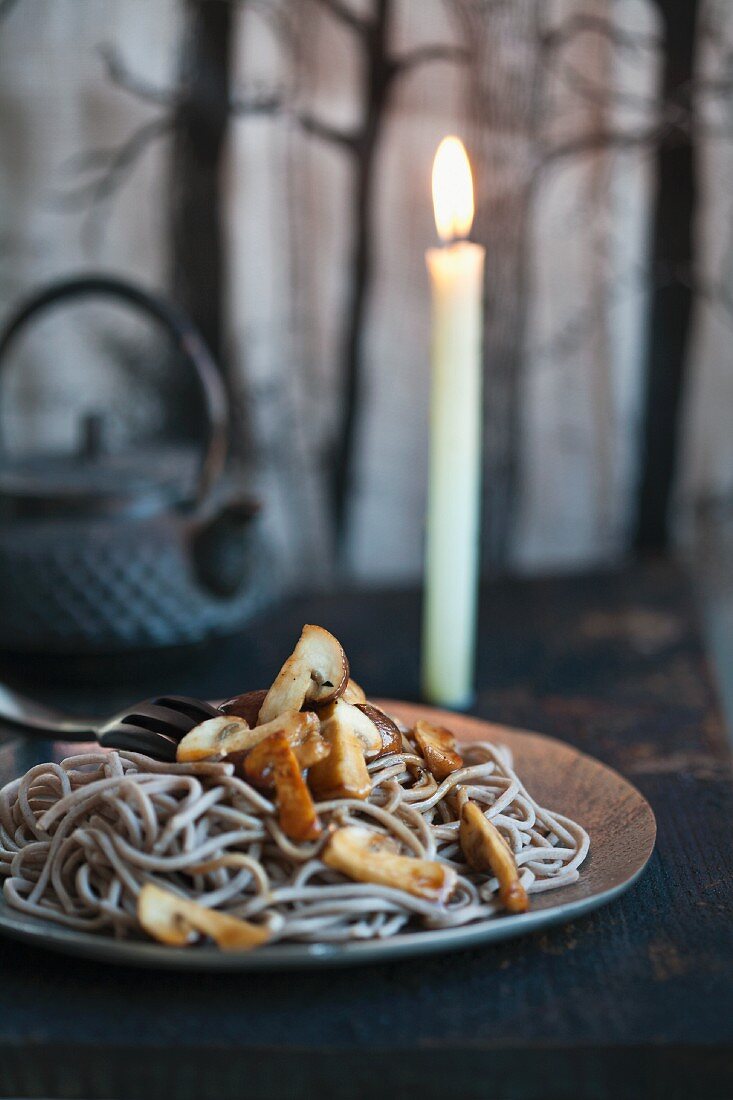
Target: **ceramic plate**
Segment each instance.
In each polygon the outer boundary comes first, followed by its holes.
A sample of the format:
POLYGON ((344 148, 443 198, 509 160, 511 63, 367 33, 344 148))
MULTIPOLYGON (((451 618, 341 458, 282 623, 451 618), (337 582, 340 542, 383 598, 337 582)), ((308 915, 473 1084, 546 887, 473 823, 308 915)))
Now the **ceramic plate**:
MULTIPOLYGON (((619 774, 587 755, 555 739, 417 705, 385 700, 379 704, 389 713, 411 726, 419 716, 451 727, 461 741, 488 740, 508 745, 514 754, 515 768, 534 797, 545 807, 571 816, 588 830, 592 846, 576 884, 533 896, 529 913, 500 916, 464 927, 399 934, 388 939, 337 945, 280 944, 241 954, 222 953, 213 948, 174 949, 147 943, 118 942, 99 935, 76 932, 24 915, 8 907, 0 893, 0 932, 50 950, 121 964, 184 970, 247 971, 349 965, 393 960, 413 955, 456 950, 507 939, 573 919, 613 900, 634 883, 645 867, 654 847, 656 828, 653 812, 644 797, 619 774)), ((58 759, 79 751, 81 746, 0 737, 0 787, 40 760, 58 759)))

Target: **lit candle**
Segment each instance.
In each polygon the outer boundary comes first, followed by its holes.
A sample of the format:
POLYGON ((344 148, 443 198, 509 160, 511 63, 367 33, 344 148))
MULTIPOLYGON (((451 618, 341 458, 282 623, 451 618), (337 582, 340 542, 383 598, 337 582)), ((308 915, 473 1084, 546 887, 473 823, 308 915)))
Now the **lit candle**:
POLYGON ((466 240, 472 226, 474 207, 471 171, 464 146, 455 136, 442 140, 435 157, 432 180, 435 221, 443 246, 427 250, 426 259, 432 294, 430 460, 426 536, 426 561, 423 630, 423 693, 430 701, 454 707, 466 707, 473 698, 478 581, 481 449, 481 372, 482 306, 485 248, 466 240))

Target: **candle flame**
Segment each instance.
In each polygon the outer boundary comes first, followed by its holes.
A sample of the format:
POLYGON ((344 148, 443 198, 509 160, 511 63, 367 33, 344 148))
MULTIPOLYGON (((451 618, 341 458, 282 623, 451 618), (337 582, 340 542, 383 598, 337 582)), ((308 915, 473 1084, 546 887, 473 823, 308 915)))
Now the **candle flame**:
POLYGON ((472 225, 474 213, 473 183, 469 161, 465 148, 460 139, 453 135, 442 139, 435 156, 432 175, 432 189, 435 219, 438 235, 445 242, 467 237, 472 225))

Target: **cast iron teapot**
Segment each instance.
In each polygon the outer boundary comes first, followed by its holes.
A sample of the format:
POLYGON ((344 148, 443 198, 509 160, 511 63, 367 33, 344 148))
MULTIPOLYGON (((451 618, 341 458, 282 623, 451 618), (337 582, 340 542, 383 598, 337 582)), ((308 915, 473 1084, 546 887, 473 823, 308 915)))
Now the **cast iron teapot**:
POLYGON ((0 649, 20 653, 105 654, 201 641, 208 636, 236 631, 267 597, 267 571, 256 502, 227 492, 223 475, 228 441, 228 404, 220 374, 196 328, 173 304, 117 277, 90 274, 45 286, 19 305, 0 335, 0 373, 9 347, 21 329, 43 310, 74 298, 101 295, 114 298, 145 312, 163 328, 199 377, 204 435, 199 456, 193 449, 158 441, 153 449, 110 455, 104 443, 104 418, 96 413, 84 417, 76 454, 44 455, 18 461, 0 454, 0 649))

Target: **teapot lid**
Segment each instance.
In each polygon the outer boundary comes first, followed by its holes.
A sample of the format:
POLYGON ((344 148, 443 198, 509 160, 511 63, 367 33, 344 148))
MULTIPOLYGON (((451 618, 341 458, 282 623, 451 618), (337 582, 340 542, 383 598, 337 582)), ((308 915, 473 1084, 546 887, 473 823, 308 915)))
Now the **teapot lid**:
POLYGON ((228 401, 221 374, 194 324, 170 302, 118 277, 96 273, 87 273, 41 287, 18 305, 0 332, 0 365, 17 335, 39 313, 75 298, 94 295, 112 298, 138 309, 163 328, 183 359, 195 371, 203 400, 201 404, 205 433, 196 450, 162 444, 149 452, 135 448, 132 456, 112 456, 105 447, 102 417, 95 413, 82 418, 81 444, 76 454, 38 456, 34 459, 15 461, 3 458, 0 443, 0 516, 86 516, 148 514, 179 503, 188 510, 202 508, 224 473, 228 434, 228 401))
POLYGON ((191 447, 168 445, 140 449, 122 454, 109 454, 104 444, 102 418, 95 413, 83 417, 81 444, 75 453, 48 453, 0 462, 0 513, 14 517, 85 517, 146 515, 184 502, 196 467, 196 451, 191 447))

